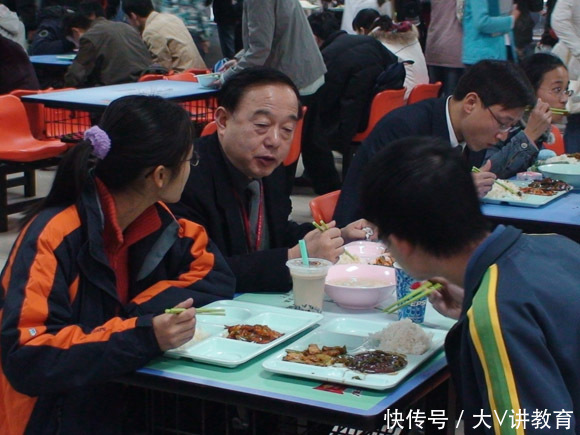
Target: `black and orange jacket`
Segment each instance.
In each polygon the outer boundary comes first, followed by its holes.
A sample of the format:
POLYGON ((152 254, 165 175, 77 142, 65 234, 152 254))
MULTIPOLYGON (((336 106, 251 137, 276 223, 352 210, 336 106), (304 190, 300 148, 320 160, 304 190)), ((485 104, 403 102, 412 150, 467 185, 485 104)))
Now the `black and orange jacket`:
POLYGON ((129 283, 130 301, 125 307, 118 301, 114 272, 109 265, 103 246, 103 216, 95 189, 92 182, 75 206, 45 209, 30 222, 17 239, 1 277, 0 298, 0 353, 1 359, 0 382, 0 433, 4 435, 27 433, 88 433, 115 433, 120 431, 117 386, 109 381, 120 375, 136 370, 161 353, 152 326, 152 317, 192 296, 197 307, 221 299, 233 298, 235 279, 220 253, 210 242, 204 228, 187 220, 176 220, 163 204, 155 204, 161 223, 161 227, 130 247, 129 283))

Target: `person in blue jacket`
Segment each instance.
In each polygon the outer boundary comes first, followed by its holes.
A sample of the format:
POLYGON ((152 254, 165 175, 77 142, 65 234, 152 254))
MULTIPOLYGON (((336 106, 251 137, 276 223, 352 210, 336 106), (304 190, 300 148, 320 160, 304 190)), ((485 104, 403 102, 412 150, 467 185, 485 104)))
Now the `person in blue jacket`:
POLYGON ((129 96, 114 101, 106 110, 99 124, 86 131, 84 140, 71 149, 59 165, 50 193, 28 217, 0 277, 0 434, 7 435, 27 433, 98 434, 126 433, 124 412, 124 387, 111 380, 140 368, 165 351, 182 345, 193 337, 196 325, 195 307, 234 296, 235 279, 220 253, 210 242, 204 228, 192 222, 174 217, 164 203, 179 201, 192 164, 198 161, 193 149, 193 131, 189 115, 179 106, 159 97, 129 96), (170 307, 185 308, 179 315, 164 312, 170 307))
POLYGON ((467 65, 472 65, 483 59, 504 60, 513 60, 517 59, 513 30, 516 21, 520 15, 519 9, 513 4, 512 0, 465 0, 463 20, 463 51, 462 62, 467 65))
POLYGON ((446 287, 429 295, 433 306, 443 314, 458 319, 446 338, 445 352, 462 407, 466 434, 565 433, 580 433, 580 372, 578 368, 580 336, 578 284, 580 280, 580 245, 560 235, 528 235, 513 227, 499 226, 492 230, 482 214, 473 181, 462 158, 441 139, 429 137, 400 139, 378 154, 368 167, 362 189, 363 215, 378 226, 379 235, 399 264, 415 278, 421 280, 439 276, 446 287))

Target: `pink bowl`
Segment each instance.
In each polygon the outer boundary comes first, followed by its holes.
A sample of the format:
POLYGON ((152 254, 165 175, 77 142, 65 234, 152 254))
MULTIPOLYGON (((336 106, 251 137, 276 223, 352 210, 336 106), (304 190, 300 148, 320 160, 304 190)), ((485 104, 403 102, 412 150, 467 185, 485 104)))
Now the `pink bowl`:
POLYGON ((377 258, 385 252, 385 246, 379 242, 363 241, 356 241, 344 245, 344 249, 348 251, 349 253, 357 256, 364 262, 369 264, 373 264, 377 258))
POLYGON ((394 294, 396 281, 395 272, 393 268, 381 266, 364 264, 343 264, 332 266, 329 270, 326 280, 325 291, 337 304, 343 307, 353 309, 369 309, 375 307, 394 294))

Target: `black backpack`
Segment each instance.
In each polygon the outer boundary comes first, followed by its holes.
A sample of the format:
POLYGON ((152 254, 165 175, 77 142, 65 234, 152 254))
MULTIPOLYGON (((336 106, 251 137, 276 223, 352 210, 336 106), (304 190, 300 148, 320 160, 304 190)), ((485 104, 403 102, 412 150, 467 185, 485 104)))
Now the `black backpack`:
POLYGON ((373 95, 374 95, 385 90, 396 89, 400 89, 404 87, 404 83, 406 76, 405 64, 412 64, 415 62, 411 60, 406 60, 401 62, 397 62, 389 65, 377 78, 373 90, 373 95))

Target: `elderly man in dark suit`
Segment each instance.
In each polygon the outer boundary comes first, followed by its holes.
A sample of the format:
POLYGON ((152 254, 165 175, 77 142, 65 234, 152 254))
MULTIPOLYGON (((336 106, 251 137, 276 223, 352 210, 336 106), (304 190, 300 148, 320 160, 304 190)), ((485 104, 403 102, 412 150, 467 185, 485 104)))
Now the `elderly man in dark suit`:
POLYGON ((484 60, 472 66, 460 80, 452 97, 445 99, 430 99, 397 109, 384 116, 361 146, 354 158, 345 179, 334 217, 339 225, 361 216, 359 205, 359 186, 366 164, 382 149, 397 139, 412 136, 436 136, 447 141, 468 159, 470 166, 482 166, 486 150, 498 145, 498 151, 481 167, 482 173, 473 174, 479 196, 484 196, 491 188, 496 177, 493 172, 494 162, 499 168, 504 166, 499 163, 512 159, 527 158, 538 151, 524 134, 517 140, 510 141, 508 145, 504 144, 510 130, 521 119, 525 106, 534 106, 536 100, 533 89, 523 72, 517 65, 503 61, 492 61, 484 60))
POLYGON ((363 239, 366 234, 362 228, 368 224, 363 220, 351 224, 341 230, 330 221, 328 230, 321 232, 308 223, 300 225, 288 220, 291 209, 291 201, 286 190, 284 168, 280 165, 289 152, 297 122, 302 115, 297 87, 285 74, 269 68, 253 67, 243 70, 226 81, 219 95, 219 106, 215 113, 217 133, 197 140, 195 148, 200 155, 199 166, 193 167, 180 202, 172 207, 175 214, 203 225, 228 262, 237 279, 237 291, 285 291, 290 289, 291 283, 286 261, 301 256, 296 242, 304 238, 310 256, 336 261, 343 251, 344 240, 363 239))

